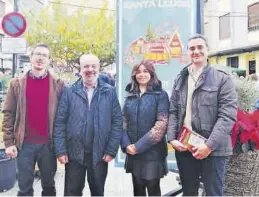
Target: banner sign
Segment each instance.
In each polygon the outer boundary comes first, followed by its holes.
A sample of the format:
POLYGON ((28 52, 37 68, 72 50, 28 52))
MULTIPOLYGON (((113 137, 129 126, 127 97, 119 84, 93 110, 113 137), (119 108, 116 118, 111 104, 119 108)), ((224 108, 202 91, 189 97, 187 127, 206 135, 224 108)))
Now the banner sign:
MULTIPOLYGON (((154 62, 157 74, 162 83, 163 89, 167 91, 170 97, 174 80, 184 66, 188 63, 187 52, 187 41, 190 36, 201 31, 200 2, 199 0, 117 0, 117 64, 118 94, 121 105, 123 106, 125 95, 125 87, 130 81, 130 76, 133 66, 143 60, 151 61, 154 62)), ((173 150, 169 146, 168 165, 170 169, 176 169, 176 164, 173 150)), ((120 150, 116 162, 116 166, 122 166, 124 162, 125 156, 120 150)))

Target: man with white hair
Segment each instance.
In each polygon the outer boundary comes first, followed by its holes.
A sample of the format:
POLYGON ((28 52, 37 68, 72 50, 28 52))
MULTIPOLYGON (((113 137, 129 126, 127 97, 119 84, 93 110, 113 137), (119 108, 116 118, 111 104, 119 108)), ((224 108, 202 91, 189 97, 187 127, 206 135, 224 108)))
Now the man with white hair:
POLYGON ((116 155, 118 150, 122 134, 122 117, 121 108, 117 98, 115 88, 99 79, 100 61, 98 57, 92 54, 88 54, 80 56, 80 73, 81 77, 70 87, 64 90, 59 103, 56 115, 54 131, 54 144, 57 157, 60 163, 65 164, 65 187, 64 196, 82 196, 82 192, 85 185, 85 177, 87 171, 87 178, 92 196, 103 196, 106 176, 107 176, 108 164, 116 155))

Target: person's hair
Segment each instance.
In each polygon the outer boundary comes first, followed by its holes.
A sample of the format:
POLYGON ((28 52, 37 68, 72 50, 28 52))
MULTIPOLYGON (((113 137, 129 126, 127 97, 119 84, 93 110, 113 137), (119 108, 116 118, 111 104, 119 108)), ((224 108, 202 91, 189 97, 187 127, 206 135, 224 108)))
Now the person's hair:
POLYGON ((131 77, 131 89, 130 91, 134 92, 138 92, 139 90, 139 85, 136 79, 136 75, 138 71, 140 66, 142 65, 147 69, 150 74, 151 77, 150 80, 147 85, 147 90, 153 90, 154 87, 159 85, 160 82, 157 76, 153 63, 149 61, 141 61, 140 63, 135 65, 132 70, 131 77))
POLYGON ((31 57, 33 55, 36 48, 41 47, 45 48, 49 50, 49 59, 50 57, 50 49, 49 45, 48 45, 44 43, 39 43, 37 44, 33 47, 31 53, 31 57))
POLYGON ((257 74, 253 73, 254 74, 249 75, 247 78, 248 81, 258 81, 258 77, 257 74))
MULTIPOLYGON (((84 54, 80 55, 80 56, 77 60, 76 58, 76 62, 79 66, 77 68, 79 73, 81 70, 81 65, 80 64, 81 58, 86 57, 94 57, 98 59, 100 65, 100 59, 98 58, 99 57, 93 54, 84 54)), ((101 70, 101 67, 100 68, 101 70)))
MULTIPOLYGON (((202 39, 205 43, 205 44, 208 48, 208 42, 206 38, 204 38, 206 37, 200 34, 196 34, 192 36, 188 39, 188 44, 189 42, 190 41, 196 39, 202 39)), ((188 45, 187 43, 187 47, 188 49, 188 45)))

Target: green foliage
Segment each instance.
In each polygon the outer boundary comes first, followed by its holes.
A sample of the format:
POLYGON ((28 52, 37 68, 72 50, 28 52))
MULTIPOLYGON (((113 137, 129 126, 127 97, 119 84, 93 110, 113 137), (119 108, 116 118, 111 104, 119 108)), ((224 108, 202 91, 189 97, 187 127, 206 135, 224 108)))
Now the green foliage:
POLYGON ((224 71, 232 75, 232 78, 235 84, 237 93, 238 101, 238 108, 247 111, 252 111, 256 102, 256 101, 259 97, 259 91, 257 90, 256 83, 255 81, 249 81, 243 77, 239 77, 236 73, 231 73, 231 69, 229 67, 223 66, 215 65, 216 68, 224 71))
MULTIPOLYGON (((62 1, 58 0, 56 4, 50 3, 38 13, 34 13, 31 11, 27 12, 24 10, 28 24, 28 29, 25 34, 27 41, 30 46, 34 45, 39 42, 43 42, 49 44, 52 52, 52 59, 54 60, 54 64, 65 60, 67 66, 75 66, 75 62, 81 54, 91 52, 100 57, 102 66, 115 62, 115 13, 107 10, 108 4, 106 1, 100 10, 94 10, 79 8, 74 12, 72 13, 71 7, 62 5, 62 1)), ((86 5, 85 1, 82 5, 86 5)))
POLYGON ((8 87, 10 79, 11 81, 12 76, 10 75, 5 75, 1 77, 2 85, 4 90, 6 90, 8 87))
POLYGON ((240 78, 236 76, 234 78, 235 85, 236 83, 236 88, 238 96, 238 107, 246 111, 252 111, 255 105, 256 101, 259 97, 259 92, 256 87, 256 82, 254 81, 248 81, 248 80, 244 78, 240 78))

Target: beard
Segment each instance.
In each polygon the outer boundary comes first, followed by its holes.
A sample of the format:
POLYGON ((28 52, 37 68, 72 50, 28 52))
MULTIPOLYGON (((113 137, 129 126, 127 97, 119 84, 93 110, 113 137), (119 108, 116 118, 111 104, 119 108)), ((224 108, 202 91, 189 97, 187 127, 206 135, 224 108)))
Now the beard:
POLYGON ((83 74, 83 79, 84 83, 91 86, 96 84, 98 78, 98 74, 95 72, 86 72, 84 73, 83 74))

